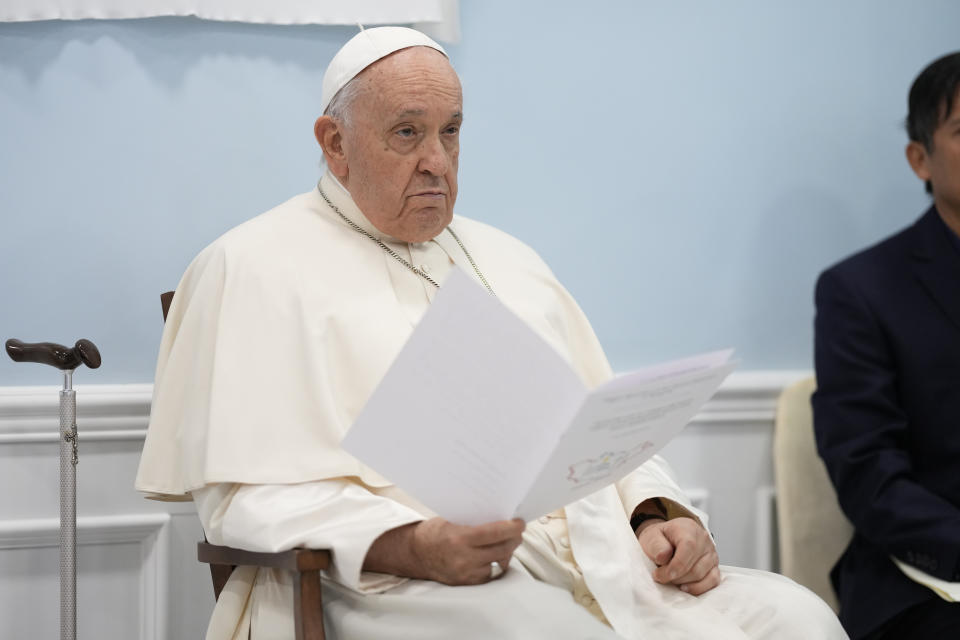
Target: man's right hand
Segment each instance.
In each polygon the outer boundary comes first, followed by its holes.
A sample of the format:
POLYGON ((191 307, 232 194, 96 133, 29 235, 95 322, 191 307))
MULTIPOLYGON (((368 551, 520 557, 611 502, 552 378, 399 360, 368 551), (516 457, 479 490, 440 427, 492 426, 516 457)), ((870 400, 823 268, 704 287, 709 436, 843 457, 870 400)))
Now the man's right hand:
POLYGON ((521 544, 525 523, 521 520, 501 521, 475 526, 456 525, 440 517, 392 529, 380 536, 371 546, 364 563, 365 570, 430 580, 449 585, 464 585, 481 584, 491 580, 491 563, 496 562, 506 569, 514 551, 521 544))
POLYGON ((503 569, 507 568, 513 553, 521 542, 525 524, 522 520, 501 521, 475 526, 456 525, 439 517, 418 523, 413 533, 412 551, 425 571, 428 579, 450 585, 480 584, 491 580, 491 563, 498 562, 503 569))

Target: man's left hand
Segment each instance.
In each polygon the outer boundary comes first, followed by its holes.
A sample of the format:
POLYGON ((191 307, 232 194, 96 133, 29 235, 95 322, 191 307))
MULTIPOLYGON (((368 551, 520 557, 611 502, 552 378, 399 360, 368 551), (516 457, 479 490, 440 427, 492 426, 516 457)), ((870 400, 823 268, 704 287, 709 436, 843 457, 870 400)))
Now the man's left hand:
POLYGON ((637 537, 644 551, 658 566, 653 575, 656 581, 663 584, 676 584, 682 590, 693 595, 700 595, 717 586, 721 581, 719 566, 719 558, 712 540, 707 531, 692 518, 680 517, 666 521, 650 520, 639 526, 637 537))

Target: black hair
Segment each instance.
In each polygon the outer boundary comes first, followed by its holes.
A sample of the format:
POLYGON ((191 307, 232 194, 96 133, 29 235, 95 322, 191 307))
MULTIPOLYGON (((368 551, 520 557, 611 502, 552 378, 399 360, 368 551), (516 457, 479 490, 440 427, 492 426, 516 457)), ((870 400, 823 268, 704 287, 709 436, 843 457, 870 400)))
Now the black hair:
MULTIPOLYGON (((960 87, 960 51, 943 56, 931 63, 917 76, 910 89, 908 101, 908 115, 906 121, 906 128, 910 141, 922 143, 928 152, 933 150, 933 138, 935 130, 950 116, 960 87)), ((932 184, 926 181, 926 192, 932 194, 932 184)))

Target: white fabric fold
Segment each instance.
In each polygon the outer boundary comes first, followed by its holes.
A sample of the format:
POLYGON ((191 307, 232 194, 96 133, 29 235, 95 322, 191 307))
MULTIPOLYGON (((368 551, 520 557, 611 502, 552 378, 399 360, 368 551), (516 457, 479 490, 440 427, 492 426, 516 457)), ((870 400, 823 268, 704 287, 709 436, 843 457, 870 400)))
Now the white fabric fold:
POLYGON ((715 610, 695 596, 684 593, 673 585, 661 585, 653 580, 654 563, 643 552, 627 522, 611 522, 608 514, 621 511, 623 506, 614 487, 610 486, 566 507, 571 542, 588 587, 595 596, 608 620, 617 632, 627 638, 655 637, 661 640, 677 640, 693 638, 710 638, 714 640, 743 640, 750 637, 732 620, 727 620, 715 610))
POLYGON ((338 479, 291 485, 213 485, 194 491, 193 496, 209 542, 255 551, 276 552, 298 547, 332 549, 333 562, 327 574, 341 584, 361 592, 381 592, 406 580, 395 576, 361 571, 368 549, 377 538, 388 530, 424 519, 418 512, 393 500, 378 496, 352 483, 338 479))

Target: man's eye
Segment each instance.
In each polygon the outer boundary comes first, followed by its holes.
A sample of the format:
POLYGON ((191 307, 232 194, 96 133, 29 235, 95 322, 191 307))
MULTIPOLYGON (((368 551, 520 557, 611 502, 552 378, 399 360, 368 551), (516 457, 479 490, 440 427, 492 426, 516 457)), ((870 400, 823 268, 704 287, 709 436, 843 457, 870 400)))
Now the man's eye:
POLYGON ((454 135, 456 135, 459 131, 459 126, 454 125, 452 125, 448 127, 443 131, 447 134, 454 135))
POLYGON ((396 131, 398 136, 406 138, 411 137, 416 133, 412 127, 404 127, 396 131))

